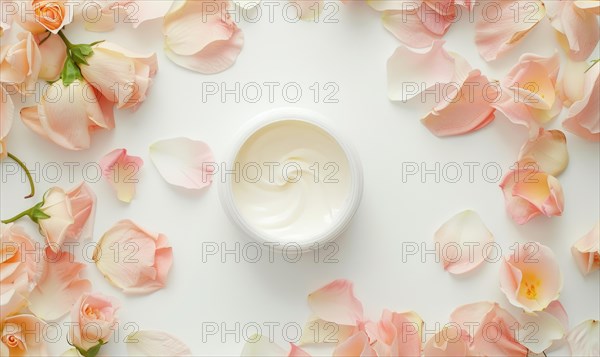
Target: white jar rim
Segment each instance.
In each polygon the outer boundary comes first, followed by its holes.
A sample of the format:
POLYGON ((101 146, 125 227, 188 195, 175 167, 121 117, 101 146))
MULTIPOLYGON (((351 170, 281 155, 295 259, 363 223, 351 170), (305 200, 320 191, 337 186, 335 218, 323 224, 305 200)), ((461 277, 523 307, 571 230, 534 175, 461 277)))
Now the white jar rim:
POLYGON ((303 250, 314 249, 334 240, 345 231, 359 207, 363 191, 363 171, 359 158, 352 146, 330 127, 330 122, 325 116, 307 109, 292 107, 285 107, 270 110, 257 115, 241 128, 232 144, 225 161, 226 167, 234 167, 239 151, 250 137, 259 130, 271 124, 282 121, 300 121, 315 125, 330 135, 337 143, 343 151, 348 161, 350 176, 350 187, 341 212, 332 223, 325 229, 304 239, 300 242, 280 239, 274 240, 267 234, 257 229, 244 218, 237 206, 233 192, 233 186, 228 174, 224 180, 219 180, 219 197, 222 205, 227 215, 244 233, 260 243, 268 243, 277 248, 282 249, 291 244, 303 250))

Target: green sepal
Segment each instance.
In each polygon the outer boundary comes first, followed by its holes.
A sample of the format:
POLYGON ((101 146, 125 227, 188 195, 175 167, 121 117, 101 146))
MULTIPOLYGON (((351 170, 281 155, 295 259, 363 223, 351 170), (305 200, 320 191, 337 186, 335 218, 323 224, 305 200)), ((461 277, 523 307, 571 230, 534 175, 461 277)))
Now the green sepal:
POLYGON ((94 53, 91 45, 85 44, 79 44, 77 45, 73 45, 70 49, 71 57, 75 63, 79 65, 83 64, 87 65, 88 63, 86 58, 90 56, 94 53))
POLYGON ((71 57, 67 56, 63 70, 61 74, 61 78, 65 86, 71 85, 74 81, 79 80, 83 78, 81 74, 80 69, 71 57))
POLYGON ((92 347, 87 350, 83 350, 82 348, 75 346, 75 347, 81 356, 86 357, 95 357, 99 352, 101 348, 105 343, 101 339, 98 344, 92 347))
POLYGON ((43 201, 31 208, 29 216, 31 220, 37 224, 38 224, 39 220, 42 219, 47 219, 51 217, 41 210, 41 208, 45 202, 43 201))

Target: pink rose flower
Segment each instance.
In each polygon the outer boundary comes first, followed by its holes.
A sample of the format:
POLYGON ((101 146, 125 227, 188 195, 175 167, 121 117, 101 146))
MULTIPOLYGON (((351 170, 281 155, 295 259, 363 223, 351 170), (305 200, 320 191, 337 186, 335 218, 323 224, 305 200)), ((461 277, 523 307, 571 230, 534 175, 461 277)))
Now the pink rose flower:
POLYGON ((103 96, 116 104, 117 108, 137 108, 145 99, 158 68, 156 54, 141 55, 136 54, 109 42, 102 42, 92 47, 94 52, 87 60, 89 65, 80 65, 81 73, 87 81, 101 92, 103 96))
POLYGON ((64 85, 63 81, 59 80, 45 87, 39 104, 22 109, 20 114, 23 121, 29 128, 38 134, 63 147, 72 150, 80 150, 89 148, 91 143, 91 131, 97 128, 110 129, 114 128, 113 104, 109 102, 85 81, 77 80, 68 86, 64 85))
POLYGON ((40 51, 34 37, 31 33, 27 32, 18 34, 19 41, 14 44, 9 44, 1 46, 0 51, 0 74, 1 82, 5 83, 21 92, 31 91, 35 89, 35 85, 41 68, 42 59, 40 51))
POLYGON ((106 343, 111 337, 116 326, 117 322, 116 312, 118 308, 114 300, 98 293, 85 293, 75 303, 71 311, 71 320, 72 324, 69 328, 69 342, 79 349, 86 351, 95 346, 106 343))

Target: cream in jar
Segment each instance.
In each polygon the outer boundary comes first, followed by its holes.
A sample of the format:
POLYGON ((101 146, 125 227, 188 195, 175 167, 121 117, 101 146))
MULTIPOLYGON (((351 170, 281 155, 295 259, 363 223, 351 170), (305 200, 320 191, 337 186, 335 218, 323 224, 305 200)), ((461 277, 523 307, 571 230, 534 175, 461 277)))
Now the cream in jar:
POLYGON ((255 131, 240 147, 234 163, 241 173, 240 178, 231 183, 233 199, 241 216, 253 229, 270 238, 269 240, 303 243, 332 226, 346 207, 351 187, 351 174, 347 154, 335 138, 319 126, 303 120, 283 119, 268 124, 255 131))

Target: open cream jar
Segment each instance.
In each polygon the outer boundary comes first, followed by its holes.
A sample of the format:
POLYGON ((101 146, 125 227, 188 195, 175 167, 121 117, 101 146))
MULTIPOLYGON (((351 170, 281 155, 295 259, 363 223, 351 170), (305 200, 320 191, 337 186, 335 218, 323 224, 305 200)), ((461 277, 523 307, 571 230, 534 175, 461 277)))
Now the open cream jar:
POLYGON ((241 132, 226 162, 229 174, 225 176, 219 190, 221 201, 229 217, 247 234, 260 242, 277 243, 280 248, 291 243, 305 249, 313 249, 336 238, 345 230, 360 204, 363 187, 362 167, 352 148, 327 126, 327 119, 316 113, 298 108, 283 108, 266 112, 254 118, 241 132))

